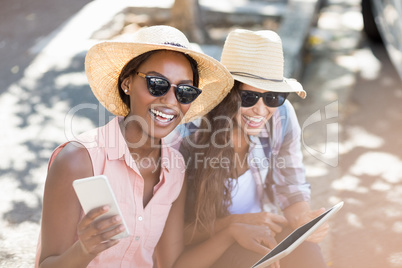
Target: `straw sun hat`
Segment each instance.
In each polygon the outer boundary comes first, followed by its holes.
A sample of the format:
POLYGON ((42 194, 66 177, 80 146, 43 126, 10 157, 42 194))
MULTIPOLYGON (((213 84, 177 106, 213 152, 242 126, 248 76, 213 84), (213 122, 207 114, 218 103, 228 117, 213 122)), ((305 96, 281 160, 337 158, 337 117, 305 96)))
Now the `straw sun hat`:
POLYGON ((115 115, 126 116, 129 112, 129 110, 120 98, 118 90, 118 78, 122 69, 128 61, 144 53, 151 51, 160 49, 180 52, 190 55, 198 64, 199 78, 199 88, 202 89, 202 93, 191 105, 182 122, 187 122, 197 117, 204 115, 217 105, 227 94, 233 86, 233 79, 231 75, 223 65, 218 61, 200 52, 195 51, 190 48, 189 42, 183 33, 175 28, 168 26, 153 26, 140 29, 134 34, 131 42, 124 42, 108 41, 100 43, 94 46, 88 51, 85 61, 85 69, 89 84, 94 94, 101 104, 108 110, 115 115))
POLYGON ((281 40, 278 34, 269 30, 253 31, 238 29, 230 32, 225 42, 221 58, 221 63, 226 66, 231 73, 234 79, 257 88, 269 91, 280 92, 296 92, 302 98, 306 98, 306 93, 303 89, 302 85, 294 79, 288 79, 283 77, 284 66, 284 62, 282 44, 281 40))

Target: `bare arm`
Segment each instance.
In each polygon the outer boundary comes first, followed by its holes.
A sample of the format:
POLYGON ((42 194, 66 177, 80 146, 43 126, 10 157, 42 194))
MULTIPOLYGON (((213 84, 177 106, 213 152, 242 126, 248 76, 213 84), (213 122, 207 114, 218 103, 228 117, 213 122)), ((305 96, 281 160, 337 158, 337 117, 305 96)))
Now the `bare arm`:
MULTIPOLYGON (((324 212, 326 212, 324 208, 312 211, 308 202, 297 202, 286 208, 283 211, 285 216, 288 220, 290 225, 293 230, 297 228, 318 216, 324 212)), ((329 229, 329 224, 326 222, 311 235, 307 240, 311 242, 318 243, 322 241, 328 233, 329 229)))
MULTIPOLYGON (((194 223, 190 223, 185 227, 184 231, 185 245, 189 245, 198 243, 205 240, 209 238, 209 233, 205 230, 200 230, 195 228, 195 224, 194 223)), ((217 233, 229 227, 230 224, 235 222, 234 219, 234 215, 231 215, 224 217, 217 219, 216 219, 214 227, 215 233, 217 233)))
POLYGON ((160 239, 156 247, 155 251, 157 259, 158 267, 172 267, 174 263, 183 250, 184 246, 183 240, 184 218, 184 213, 185 199, 187 187, 186 181, 184 181, 183 186, 178 198, 176 200, 172 205, 169 215, 166 222, 164 230, 160 239))
POLYGON ((236 241, 244 247, 257 252, 263 255, 269 251, 269 249, 275 246, 276 242, 271 235, 269 228, 262 226, 256 226, 244 224, 240 224, 232 223, 225 228, 222 225, 222 230, 208 240, 193 247, 188 247, 184 252, 184 239, 183 235, 184 219, 184 207, 187 185, 185 180, 179 197, 173 204, 166 223, 164 231, 158 244, 155 251, 157 259, 158 267, 174 267, 178 268, 183 267, 209 267, 236 241))
MULTIPOLYGON (((175 264, 175 268, 187 267, 200 268, 209 267, 218 260, 229 247, 235 242, 244 248, 258 253, 262 256, 269 252, 277 244, 269 228, 265 226, 259 226, 246 224, 234 223, 228 227, 217 233, 207 240, 198 244, 187 248, 183 253, 175 264)), ((277 263, 270 267, 279 267, 277 263)))
MULTIPOLYGON (((229 227, 231 224, 238 223, 261 226, 265 226, 269 227, 272 232, 273 230, 273 235, 282 231, 282 227, 287 224, 286 218, 282 216, 267 212, 259 212, 261 213, 256 213, 234 214, 223 217, 216 220, 214 228, 215 228, 215 232, 219 232, 229 227)), ((194 230, 195 228, 194 224, 189 224, 185 229, 185 244, 187 245, 197 243, 205 240, 210 236, 206 231, 194 230)))
MULTIPOLYGON (((86 267, 90 262, 101 251, 117 243, 116 241, 108 241, 104 244, 100 246, 95 240, 100 238, 97 234, 106 228, 117 223, 112 219, 108 219, 92 224, 94 219, 98 216, 106 212, 108 208, 98 208, 91 211, 80 221, 81 212, 81 208, 72 186, 72 181, 76 179, 93 176, 91 160, 88 153, 85 148, 79 147, 69 142, 60 152, 55 158, 49 170, 46 181, 43 202, 41 233, 41 253, 39 261, 39 267, 86 267)), ((106 238, 113 234, 110 233, 102 233, 106 238)), ((112 233, 117 231, 115 228, 112 233)))

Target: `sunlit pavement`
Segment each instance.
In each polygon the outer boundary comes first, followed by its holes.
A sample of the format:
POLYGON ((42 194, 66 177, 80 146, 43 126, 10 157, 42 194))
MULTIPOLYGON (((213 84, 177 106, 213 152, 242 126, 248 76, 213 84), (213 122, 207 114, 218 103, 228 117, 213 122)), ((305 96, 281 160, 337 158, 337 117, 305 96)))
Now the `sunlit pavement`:
MULTIPOLYGON (((312 28, 308 41, 309 47, 305 60, 306 66, 302 80, 309 97, 305 100, 290 98, 296 108, 303 131, 303 147, 308 178, 312 185, 313 195, 313 207, 328 207, 341 200, 346 202, 344 208, 331 222, 332 230, 330 235, 322 244, 324 254, 330 266, 339 268, 374 267, 402 267, 401 235, 402 231, 402 187, 400 183, 402 177, 401 142, 399 133, 402 116, 402 89, 394 71, 387 69, 390 65, 382 47, 370 48, 361 36, 362 23, 359 1, 348 0, 329 0, 320 14, 317 26, 312 28)), ((115 1, 97 0, 84 6, 53 33, 48 33, 21 51, 30 59, 11 65, 12 57, 4 56, 7 61, 0 64, 9 67, 2 75, 3 79, 0 90, 0 118, 6 127, 0 134, 0 215, 0 267, 32 267, 39 228, 42 196, 48 158, 57 145, 86 130, 109 121, 110 114, 98 105, 89 88, 84 72, 84 57, 87 50, 96 40, 91 39, 92 34, 111 19, 115 13, 126 5, 127 1, 115 1)), ((27 24, 35 25, 46 12, 44 4, 42 9, 36 13, 27 11, 22 15, 27 24)), ((13 39, 0 40, 0 49, 11 49, 9 45, 13 39)), ((151 5, 170 1, 141 1, 151 5)), ((16 34, 14 42, 23 44, 24 40, 16 34)), ((219 47, 209 51, 215 53, 219 47)), ((133 5, 139 1, 129 1, 133 5)))
POLYGON ((331 234, 322 244, 325 255, 330 267, 342 268, 367 267, 375 268, 384 267, 402 267, 402 251, 401 247, 402 229, 402 174, 402 158, 400 133, 402 129, 402 85, 382 46, 369 43, 361 33, 362 23, 359 11, 359 1, 338 1, 332 0, 320 13, 317 27, 312 29, 310 40, 311 47, 305 74, 302 81, 309 95, 305 101, 295 100, 300 122, 304 130, 303 145, 308 178, 312 185, 314 207, 327 206, 343 200, 345 204, 341 211, 331 222, 331 234))

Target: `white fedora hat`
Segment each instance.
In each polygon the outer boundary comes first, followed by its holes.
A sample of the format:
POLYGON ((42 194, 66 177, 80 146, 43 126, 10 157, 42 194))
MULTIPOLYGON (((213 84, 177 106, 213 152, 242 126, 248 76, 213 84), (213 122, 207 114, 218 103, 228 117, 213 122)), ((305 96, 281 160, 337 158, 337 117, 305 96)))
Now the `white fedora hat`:
POLYGON ((238 29, 229 33, 225 42, 221 58, 221 62, 231 73, 234 79, 257 88, 268 91, 279 92, 296 92, 302 98, 306 98, 306 93, 300 83, 293 79, 284 78, 283 74, 284 68, 284 63, 282 43, 278 34, 269 30, 253 31, 238 29))

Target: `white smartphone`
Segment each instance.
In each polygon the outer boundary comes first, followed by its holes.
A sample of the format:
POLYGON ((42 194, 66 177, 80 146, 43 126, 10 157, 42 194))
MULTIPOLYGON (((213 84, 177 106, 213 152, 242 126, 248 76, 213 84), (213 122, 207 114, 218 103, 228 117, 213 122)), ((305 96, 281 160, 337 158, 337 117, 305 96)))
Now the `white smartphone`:
POLYGON ((105 205, 109 205, 109 211, 106 213, 98 217, 97 219, 100 219, 117 215, 121 217, 125 230, 121 233, 114 236, 113 239, 120 239, 129 236, 129 232, 123 216, 117 202, 114 194, 106 176, 104 175, 101 175, 80 179, 73 181, 73 187, 76 193, 85 214, 91 210, 105 205))

